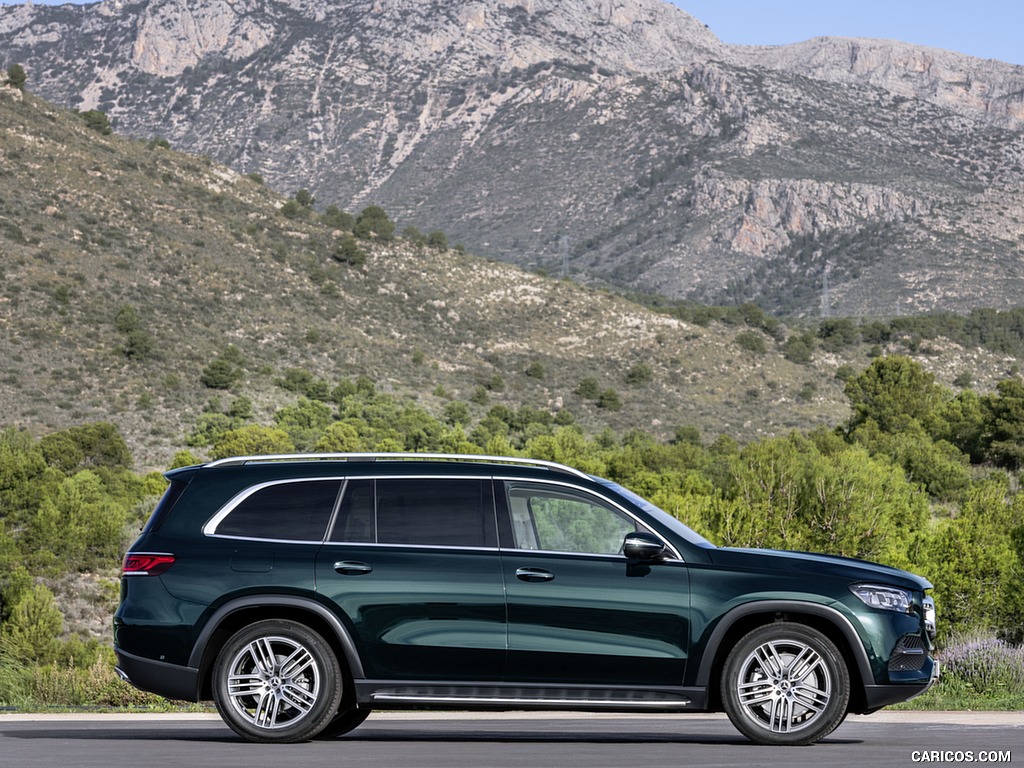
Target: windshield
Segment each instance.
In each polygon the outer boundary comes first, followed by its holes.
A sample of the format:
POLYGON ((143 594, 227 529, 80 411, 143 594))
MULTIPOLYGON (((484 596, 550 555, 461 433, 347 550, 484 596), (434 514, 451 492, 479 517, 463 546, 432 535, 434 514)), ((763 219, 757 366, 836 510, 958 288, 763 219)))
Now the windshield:
POLYGON ((630 490, 612 481, 594 476, 590 476, 594 481, 613 491, 644 511, 664 526, 691 543, 706 548, 714 548, 715 545, 671 515, 630 490))

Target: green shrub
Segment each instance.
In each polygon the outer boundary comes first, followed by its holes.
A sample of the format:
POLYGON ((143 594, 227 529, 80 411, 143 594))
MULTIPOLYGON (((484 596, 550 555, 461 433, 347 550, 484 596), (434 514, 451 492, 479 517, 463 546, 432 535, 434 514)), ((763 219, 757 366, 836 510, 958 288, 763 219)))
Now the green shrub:
POLYGON ((632 386, 640 386, 649 383, 653 380, 653 370, 651 366, 645 363, 638 363, 631 367, 625 374, 625 382, 632 386))
POLYGON ((750 330, 741 332, 735 337, 734 341, 741 349, 755 354, 764 355, 767 351, 767 345, 762 334, 750 330))
POLYGON ((586 377, 579 382, 574 393, 583 398, 595 400, 600 396, 600 387, 596 378, 592 377, 586 377))
POLYGON ((84 112, 78 113, 88 128, 102 135, 109 135, 113 132, 107 114, 99 110, 89 110, 84 112))
POLYGON ((622 401, 617 391, 611 387, 601 392, 597 399, 597 407, 611 411, 617 411, 622 409, 622 401))
POLYGON ((250 425, 226 432, 218 437, 211 451, 211 458, 218 459, 236 456, 286 454, 295 452, 295 446, 288 434, 283 429, 253 425, 250 425))
POLYGON ((7 69, 7 76, 9 84, 19 90, 24 90, 27 80, 27 75, 25 70, 22 65, 16 63, 10 65, 7 69))
POLYGON ((63 617, 58 609, 52 592, 45 585, 37 584, 23 594, 0 629, 0 657, 8 663, 19 663, 33 665, 50 663, 55 660, 60 649, 59 637, 63 629, 63 617))

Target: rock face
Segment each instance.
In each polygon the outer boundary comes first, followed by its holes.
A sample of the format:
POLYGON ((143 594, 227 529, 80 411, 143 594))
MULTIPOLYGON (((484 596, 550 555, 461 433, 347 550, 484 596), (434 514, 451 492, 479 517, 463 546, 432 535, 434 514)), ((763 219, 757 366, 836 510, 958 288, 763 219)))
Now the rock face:
POLYGON ((243 172, 258 172, 286 194, 307 187, 320 202, 354 210, 371 203, 383 205, 402 227, 439 228, 474 252, 552 271, 567 268, 575 278, 715 302, 756 301, 778 312, 818 312, 823 273, 829 273, 829 312, 861 315, 1021 304, 1024 280, 1019 267, 1024 239, 1024 67, 887 41, 824 38, 777 48, 726 46, 692 16, 660 0, 139 0, 110 0, 91 6, 0 6, 0 51, 29 70, 29 88, 65 106, 106 111, 119 133, 165 137, 177 148, 214 157, 243 172))

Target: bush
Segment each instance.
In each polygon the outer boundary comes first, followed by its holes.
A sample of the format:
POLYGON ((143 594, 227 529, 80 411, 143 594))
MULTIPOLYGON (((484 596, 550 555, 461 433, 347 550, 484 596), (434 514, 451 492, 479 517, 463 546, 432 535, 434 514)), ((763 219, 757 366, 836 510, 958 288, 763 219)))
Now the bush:
POLYGON ((295 447, 287 433, 281 429, 251 425, 228 431, 219 437, 215 443, 211 452, 212 459, 228 458, 232 456, 286 454, 295 453, 295 447))
POLYGON ((974 486, 966 493, 957 516, 940 520, 928 550, 930 565, 928 572, 935 584, 935 600, 943 619, 940 627, 947 632, 985 631, 994 632, 1019 628, 1024 621, 1019 595, 1024 569, 1013 537, 1024 521, 1024 497, 1019 496, 1012 502, 1007 499, 1008 485, 1005 480, 990 479, 974 486))
POLYGON ((7 75, 10 85, 20 90, 24 90, 27 79, 27 75, 21 64, 11 64, 7 70, 7 75))
POLYGON ((346 231, 351 231, 355 222, 355 218, 349 213, 342 210, 335 205, 328 205, 325 210, 321 220, 323 224, 334 229, 346 231))
POLYGON ((643 363, 638 363, 630 368, 625 375, 625 382, 632 386, 638 386, 649 383, 653 380, 653 370, 650 365, 643 363))
POLYGON ((0 631, 0 653, 4 659, 26 664, 45 664, 55 660, 60 647, 59 637, 63 629, 63 618, 49 589, 41 584, 37 584, 21 597, 0 631))
POLYGON ((819 326, 818 333, 822 348, 828 352, 835 353, 845 348, 857 344, 860 340, 860 331, 851 319, 841 318, 830 318, 822 321, 819 326))
POLYGON ((126 334, 124 342, 121 348, 122 353, 130 360, 144 360, 153 356, 156 346, 155 340, 151 334, 144 330, 134 330, 126 334))
POLYGON ((577 395, 586 399, 597 399, 600 394, 600 388, 597 380, 592 377, 584 377, 579 383, 574 391, 577 395))
POLYGON ((1024 694, 1024 648, 1016 647, 989 635, 968 635, 951 639, 942 657, 945 673, 956 676, 971 686, 975 692, 982 695, 999 692, 1009 694, 1024 694))
POLYGON ((532 361, 524 373, 529 377, 539 379, 543 379, 545 376, 545 368, 543 364, 538 361, 532 361))
POLYGON ((103 135, 111 135, 112 129, 108 117, 105 113, 99 110, 87 110, 89 111, 79 113, 79 115, 89 129, 93 130, 103 135))
POLYGON ((622 406, 621 398, 615 389, 610 388, 601 392, 597 399, 597 407, 613 411, 621 410, 622 406))
POLYGON ((361 266, 367 262, 367 255, 359 246, 355 238, 351 236, 346 236, 340 240, 332 255, 334 259, 343 263, 353 266, 361 266))
POLYGON ((427 246, 439 251, 443 252, 448 250, 448 241, 444 232, 439 230, 433 230, 428 234, 426 242, 427 246))
POLYGON ((235 385, 244 376, 241 367, 242 358, 236 347, 230 346, 211 362, 202 372, 200 380, 207 388, 227 390, 235 385))
POLYGON ((384 209, 379 206, 372 205, 365 208, 356 219, 353 229, 353 233, 357 238, 365 240, 375 239, 384 242, 390 242, 394 237, 395 225, 388 217, 384 209))
POLYGON ((796 364, 807 365, 811 363, 813 358, 814 342, 813 334, 807 333, 799 335, 792 335, 786 341, 783 348, 783 352, 785 359, 796 364))
POLYGON ((736 336, 734 341, 740 348, 755 354, 765 354, 767 351, 767 345, 762 334, 752 331, 743 331, 736 336))

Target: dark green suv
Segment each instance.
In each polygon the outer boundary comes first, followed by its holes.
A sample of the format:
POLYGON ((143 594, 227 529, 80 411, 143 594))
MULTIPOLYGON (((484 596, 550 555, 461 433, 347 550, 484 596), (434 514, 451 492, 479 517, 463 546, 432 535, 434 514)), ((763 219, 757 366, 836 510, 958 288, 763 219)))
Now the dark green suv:
POLYGON ((141 689, 184 701, 212 699, 228 726, 252 741, 289 742, 338 735, 358 726, 373 709, 414 708, 682 712, 723 710, 746 737, 765 744, 808 744, 830 734, 849 712, 867 713, 922 693, 939 673, 931 654, 935 625, 929 582, 910 573, 862 561, 802 553, 716 547, 671 516, 615 483, 550 462, 494 457, 409 454, 236 457, 168 472, 169 487, 124 561, 120 605, 113 620, 119 674, 141 689))

